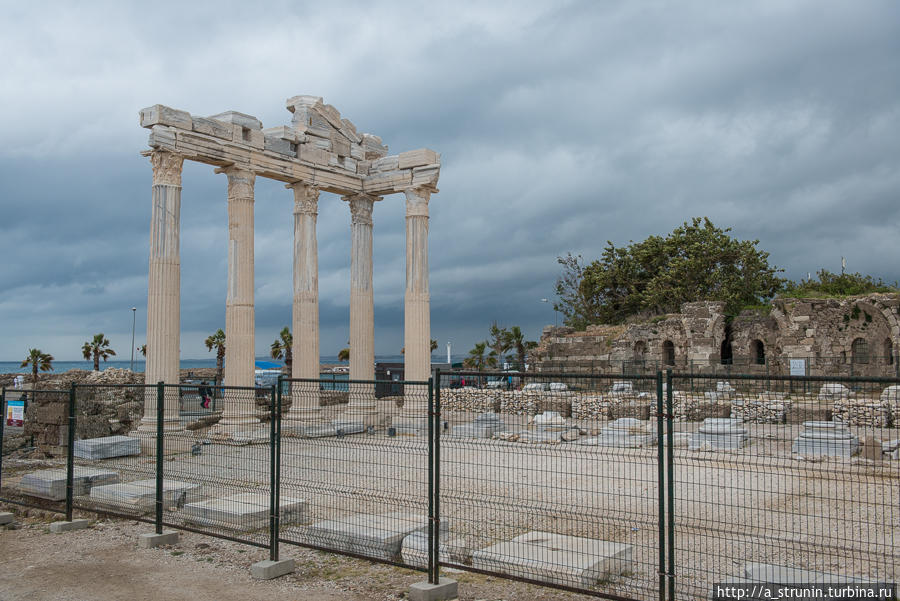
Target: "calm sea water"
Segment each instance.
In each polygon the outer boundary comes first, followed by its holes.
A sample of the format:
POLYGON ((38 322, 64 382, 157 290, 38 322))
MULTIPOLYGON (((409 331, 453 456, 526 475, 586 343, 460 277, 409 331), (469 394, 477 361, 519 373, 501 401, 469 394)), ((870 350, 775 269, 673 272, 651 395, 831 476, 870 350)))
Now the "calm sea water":
MULTIPOLYGON (((93 366, 93 361, 53 361, 53 373, 62 373, 71 369, 91 370, 93 366)), ((184 359, 179 363, 182 369, 216 368, 215 358, 210 359, 184 359)), ((21 361, 0 361, 0 373, 30 373, 30 366, 26 368, 21 368, 21 361)), ((100 366, 101 370, 111 368, 129 369, 131 361, 112 360, 105 362, 101 361, 100 366)), ((376 355, 376 362, 403 362, 403 355, 376 355)), ((347 362, 338 362, 334 356, 322 356, 319 361, 324 364, 335 365, 348 365, 347 362)), ((143 373, 145 366, 145 360, 134 360, 134 371, 143 373)), ((440 356, 434 355, 433 360, 438 361, 445 360, 446 356, 440 356)), ((260 361, 274 362, 268 357, 256 357, 260 361)), ((463 357, 454 355, 453 361, 461 361, 463 357)))

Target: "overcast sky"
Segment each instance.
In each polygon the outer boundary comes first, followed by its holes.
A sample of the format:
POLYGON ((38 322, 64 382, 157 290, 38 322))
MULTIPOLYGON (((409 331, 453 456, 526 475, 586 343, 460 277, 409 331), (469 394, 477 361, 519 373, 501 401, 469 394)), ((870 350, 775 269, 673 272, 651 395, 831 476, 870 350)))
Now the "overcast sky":
MULTIPOLYGON (((431 197, 430 245, 432 337, 462 354, 486 336, 490 322, 521 326, 531 340, 555 320, 551 304, 560 255, 571 252, 597 258, 608 239, 619 245, 669 231, 692 216, 706 216, 741 239, 755 239, 793 279, 824 267, 836 272, 844 255, 847 269, 900 280, 900 3, 894 1, 650 2, 309 2, 276 2, 32 3, 2 0, 0 27, 0 327, 0 360, 19 360, 35 345, 61 360, 80 358, 80 345, 98 331, 105 332, 122 358, 129 357, 133 305, 137 307, 137 344, 145 341, 151 167, 143 156, 148 132, 139 126, 138 111, 157 102, 202 116, 232 109, 254 115, 267 127, 291 123, 283 101, 297 93, 322 96, 360 129, 381 136, 392 154, 425 146, 442 154, 440 193, 431 197)), ((201 341, 225 323, 226 178, 205 165, 185 162, 182 200, 182 358, 210 357, 201 341)), ((261 355, 291 317, 292 193, 274 180, 256 180, 256 344, 261 355)), ((337 196, 322 193, 318 226, 322 355, 334 354, 347 343, 349 328, 350 213, 337 196)), ((375 352, 395 355, 402 345, 404 277, 404 199, 392 194, 374 209, 375 352)))

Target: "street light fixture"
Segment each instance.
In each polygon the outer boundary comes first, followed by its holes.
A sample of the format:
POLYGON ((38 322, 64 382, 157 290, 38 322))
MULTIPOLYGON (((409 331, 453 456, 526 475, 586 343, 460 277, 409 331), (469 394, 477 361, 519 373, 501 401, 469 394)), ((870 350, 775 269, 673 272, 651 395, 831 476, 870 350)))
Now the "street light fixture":
POLYGON ((135 334, 136 312, 136 307, 132 307, 131 309, 133 313, 133 327, 132 332, 131 355, 130 369, 133 373, 133 368, 135 345, 135 334))

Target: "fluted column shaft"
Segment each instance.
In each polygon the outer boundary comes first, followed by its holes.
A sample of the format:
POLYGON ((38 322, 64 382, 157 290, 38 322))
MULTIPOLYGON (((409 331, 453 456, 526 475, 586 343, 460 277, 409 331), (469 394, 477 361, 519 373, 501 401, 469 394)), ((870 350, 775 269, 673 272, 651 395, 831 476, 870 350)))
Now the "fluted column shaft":
MULTIPOLYGON (((320 370, 317 237, 316 233, 318 189, 302 181, 288 186, 294 191, 294 236, 292 330, 293 331, 291 376, 295 378, 318 379, 320 370)), ((313 421, 320 416, 318 383, 294 383, 291 388, 293 405, 285 418, 313 421)))
MULTIPOLYGON (((357 195, 344 198, 349 201, 351 212, 351 236, 352 240, 350 314, 350 380, 374 380, 374 305, 373 282, 373 232, 372 211, 374 202, 381 198, 367 195, 357 195)), ((366 414, 375 413, 374 385, 351 385, 348 412, 366 414)))
POLYGON ((404 378, 409 381, 426 381, 431 375, 430 303, 428 261, 428 204, 432 190, 418 188, 405 190, 406 200, 406 284, 404 318, 405 371, 404 378))
MULTIPOLYGON (((226 313, 226 358, 224 376, 226 385, 252 387, 255 383, 255 358, 254 265, 254 195, 255 173, 238 167, 229 167, 218 171, 226 174, 228 179, 228 259, 226 313)), ((246 392, 230 394, 226 392, 221 425, 255 422, 255 400, 246 392)))
MULTIPOLYGON (((180 334, 180 253, 179 234, 180 222, 181 180, 183 157, 170 152, 155 151, 150 154, 153 173, 147 315, 147 339, 145 384, 155 384, 161 381, 170 384, 179 384, 180 334)), ((147 389, 145 395, 144 414, 140 426, 140 430, 156 430, 157 398, 155 389, 147 389)), ((176 394, 174 400, 164 405, 164 420, 166 429, 179 429, 179 409, 176 394)))

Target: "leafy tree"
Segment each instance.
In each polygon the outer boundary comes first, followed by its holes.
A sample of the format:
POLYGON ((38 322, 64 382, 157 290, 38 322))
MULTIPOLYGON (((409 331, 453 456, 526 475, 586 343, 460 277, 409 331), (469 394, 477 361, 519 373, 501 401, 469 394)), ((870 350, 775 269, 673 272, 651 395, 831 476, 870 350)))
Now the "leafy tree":
POLYGON ((36 386, 38 379, 38 370, 43 371, 49 371, 53 370, 52 363, 54 359, 50 354, 44 353, 38 349, 29 349, 29 352, 25 359, 21 362, 21 367, 26 367, 31 365, 32 369, 33 383, 36 386))
POLYGON ((84 359, 88 360, 93 358, 93 371, 99 371, 99 365, 101 357, 105 363, 109 357, 116 355, 115 351, 109 347, 110 343, 103 333, 99 333, 94 336, 92 340, 85 342, 82 349, 84 359))
POLYGON ((489 340, 486 345, 491 349, 491 357, 493 357, 495 364, 503 364, 504 355, 509 349, 509 332, 504 328, 500 328, 495 320, 490 326, 489 335, 489 340))
POLYGON ((222 329, 218 329, 214 334, 206 338, 205 344, 209 352, 216 348, 216 357, 217 373, 216 377, 218 383, 223 381, 223 372, 226 349, 226 338, 225 333, 222 329))
POLYGON ((474 348, 469 351, 469 355, 463 362, 465 367, 478 371, 483 371, 487 363, 488 358, 485 354, 487 347, 487 341, 483 341, 475 344, 474 348))
POLYGON ((858 273, 846 274, 836 274, 824 269, 817 271, 817 279, 801 280, 800 282, 786 281, 780 296, 794 298, 816 298, 852 296, 873 293, 881 293, 900 292, 897 283, 887 284, 881 278, 876 279, 871 276, 858 273))
POLYGON ((518 369, 524 370, 526 362, 525 359, 527 351, 537 346, 537 342, 533 341, 526 341, 524 335, 519 326, 512 326, 507 332, 506 339, 507 345, 509 349, 515 351, 518 362, 518 369))
POLYGON ((278 360, 283 358, 286 368, 290 371, 292 364, 292 335, 288 327, 284 327, 279 334, 279 337, 271 344, 271 358, 278 360))
POLYGON ((560 302, 554 306, 565 315, 565 324, 581 329, 590 324, 601 323, 621 323, 630 317, 638 315, 655 315, 678 311, 683 303, 704 300, 723 301, 727 315, 736 315, 745 306, 758 304, 773 297, 784 281, 776 275, 780 270, 768 263, 769 254, 757 248, 758 240, 742 241, 729 236, 730 228, 720 229, 707 218, 694 218, 690 223, 686 222, 665 237, 651 236, 643 241, 619 248, 609 241, 600 258, 583 267, 579 257, 561 257, 557 259, 564 269, 563 276, 558 280, 556 289, 560 302))
POLYGON ((343 349, 338 353, 337 357, 339 361, 349 361, 350 357, 350 351, 349 347, 343 349))

